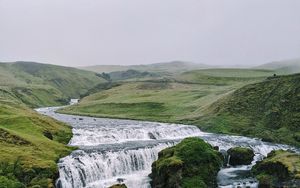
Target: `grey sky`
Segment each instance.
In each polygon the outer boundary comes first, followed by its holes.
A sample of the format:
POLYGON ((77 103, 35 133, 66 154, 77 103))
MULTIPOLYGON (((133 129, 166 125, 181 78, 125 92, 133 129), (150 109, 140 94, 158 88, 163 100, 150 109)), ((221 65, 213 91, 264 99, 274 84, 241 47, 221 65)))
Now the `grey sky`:
POLYGON ((177 60, 181 60, 211 64, 227 65, 231 64, 255 65, 271 61, 300 57, 300 0, 295 0, 0 0, 0 61, 26 60, 72 66, 77 66, 99 64, 143 64, 177 60))

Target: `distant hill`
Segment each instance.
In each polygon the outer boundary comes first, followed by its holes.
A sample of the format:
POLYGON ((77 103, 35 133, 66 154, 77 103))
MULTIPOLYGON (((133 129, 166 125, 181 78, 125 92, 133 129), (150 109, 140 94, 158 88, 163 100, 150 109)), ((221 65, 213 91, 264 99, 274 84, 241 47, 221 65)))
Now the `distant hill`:
POLYGON ((189 83, 208 84, 222 85, 226 85, 239 82, 249 82, 257 80, 260 80, 273 75, 275 72, 271 70, 252 69, 248 69, 226 68, 216 68, 214 69, 210 69, 194 70, 182 73, 181 74, 174 77, 177 81, 189 83))
POLYGON ((255 68, 260 69, 275 70, 280 74, 287 74, 300 73, 300 59, 294 59, 292 60, 280 61, 272 62, 255 67, 255 68))
POLYGON ((132 80, 149 79, 156 78, 160 76, 160 75, 156 73, 152 73, 147 71, 143 71, 143 72, 135 70, 129 69, 131 70, 123 71, 118 71, 109 73, 110 79, 114 81, 123 80, 132 80))
POLYGON ((245 85, 263 80, 273 75, 272 71, 268 71, 245 69, 205 69, 203 70, 198 70, 177 74, 173 77, 166 77, 154 79, 121 82, 105 84, 100 85, 92 89, 86 97, 82 98, 79 104, 65 108, 60 111, 65 113, 104 117, 137 119, 162 122, 181 123, 186 123, 180 121, 194 117, 199 117, 209 105, 226 95, 245 85))
POLYGON ((238 134, 262 138, 267 141, 271 141, 281 143, 285 143, 300 146, 300 74, 293 75, 270 77, 263 82, 247 85, 237 90, 228 96, 219 100, 211 105, 208 113, 199 118, 195 118, 194 123, 199 125, 202 129, 222 133, 238 134))
POLYGON ((76 98, 83 94, 95 86, 100 83, 106 82, 104 79, 89 71, 81 70, 74 68, 31 62, 15 62, 13 63, 0 63, 0 89, 2 97, 4 91, 7 95, 11 95, 29 106, 39 106, 56 105, 64 103, 70 98, 76 98))
POLYGON ((123 71, 132 70, 154 72, 158 72, 163 73, 161 72, 175 73, 198 69, 210 68, 210 66, 203 64, 199 64, 187 62, 179 61, 173 61, 171 62, 160 63, 141 65, 130 65, 126 66, 116 65, 99 65, 84 67, 78 67, 81 69, 92 71, 100 73, 105 72, 110 73, 108 72, 123 71))

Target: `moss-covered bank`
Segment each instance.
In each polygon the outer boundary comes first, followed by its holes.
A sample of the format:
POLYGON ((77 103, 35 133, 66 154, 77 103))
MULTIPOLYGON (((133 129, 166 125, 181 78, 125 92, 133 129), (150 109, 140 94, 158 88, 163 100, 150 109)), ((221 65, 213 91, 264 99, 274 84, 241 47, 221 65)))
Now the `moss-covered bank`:
POLYGON ((178 145, 162 150, 159 154, 158 160, 152 164, 152 172, 149 176, 153 179, 151 183, 153 188, 192 188, 197 187, 201 188, 212 187, 216 187, 217 184, 216 179, 217 174, 222 165, 223 161, 222 155, 220 153, 213 149, 213 147, 205 142, 201 139, 197 138, 187 138, 178 144, 178 145))
POLYGON ((267 158, 257 163, 252 169, 253 174, 256 176, 260 183, 259 188, 284 187, 300 187, 300 155, 296 153, 280 150, 270 152, 267 157, 267 158))

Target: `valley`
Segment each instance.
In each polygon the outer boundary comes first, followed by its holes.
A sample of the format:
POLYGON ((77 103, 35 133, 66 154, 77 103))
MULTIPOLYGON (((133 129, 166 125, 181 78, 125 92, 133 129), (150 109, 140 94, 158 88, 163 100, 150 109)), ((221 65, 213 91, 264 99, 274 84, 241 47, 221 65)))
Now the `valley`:
POLYGON ((294 0, 230 0, 218 1, 202 0, 196 1, 168 0, 160 1, 122 0, 53 0, 37 1, 0 0, 0 188, 300 188, 300 10, 300 1, 294 0))
POLYGON ((299 131, 295 124, 299 123, 298 107, 299 99, 298 95, 299 91, 299 75, 297 74, 287 76, 280 74, 282 68, 270 70, 256 69, 209 69, 195 70, 158 78, 154 79, 138 80, 130 80, 116 81, 114 86, 98 92, 96 90, 88 96, 83 98, 78 105, 71 106, 58 111, 62 113, 101 117, 118 118, 177 123, 192 124, 206 131, 218 133, 222 133, 257 137, 269 141, 295 145, 299 145, 298 135, 299 131), (286 112, 290 114, 280 114, 286 112))
MULTIPOLYGON (((149 187, 151 165, 157 158, 158 151, 178 143, 184 138, 192 136, 198 137, 213 145, 225 150, 235 146, 253 147, 258 156, 266 156, 273 149, 290 149, 296 151, 299 144, 298 115, 299 74, 286 75, 276 69, 257 69, 215 68, 192 70, 181 72, 173 71, 131 70, 108 73, 98 73, 72 68, 27 62, 0 63, 0 103, 1 111, 0 126, 1 164, 0 183, 15 187, 31 187, 37 185, 43 187, 61 187, 108 186, 118 183, 117 179, 123 179, 128 187, 149 187), (67 105, 71 98, 80 98, 79 103, 63 108, 42 108, 36 112, 33 108, 40 107, 67 105), (94 167, 104 164, 103 169, 109 169, 113 171, 96 170, 99 174, 94 174, 94 167), (122 156, 116 164, 109 163, 117 154, 122 156), (141 163, 136 164, 129 155, 135 156, 141 163), (122 167, 122 171, 116 171, 124 162, 131 165, 122 167), (98 156, 102 161, 100 165, 94 161, 98 156), (135 179, 136 173, 144 177, 141 179, 135 179), (230 135, 243 135, 257 138, 250 138, 230 135), (128 119, 127 120, 103 119, 104 118, 128 119), (65 174, 65 167, 72 174, 65 174)), ((230 179, 231 174, 241 170, 240 168, 222 168, 218 176, 218 186, 236 185, 245 183, 249 186, 257 187, 257 183, 254 175, 244 179, 230 179)), ((252 166, 242 166, 249 173, 252 166)))

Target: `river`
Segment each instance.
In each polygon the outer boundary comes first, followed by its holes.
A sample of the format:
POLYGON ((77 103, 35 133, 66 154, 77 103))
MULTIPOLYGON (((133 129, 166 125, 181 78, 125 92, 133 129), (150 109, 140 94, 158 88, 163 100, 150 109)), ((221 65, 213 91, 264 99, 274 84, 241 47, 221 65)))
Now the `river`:
POLYGON ((203 132, 195 126, 141 121, 89 117, 60 114, 54 112, 60 107, 50 107, 37 109, 39 113, 47 115, 72 126, 73 136, 68 145, 79 147, 79 149, 72 152, 70 155, 60 159, 58 163, 59 171, 59 178, 57 181, 57 188, 79 188, 83 187, 92 188, 106 188, 119 182, 124 182, 128 188, 150 188, 150 179, 148 175, 151 171, 151 163, 157 159, 158 152, 167 147, 173 146, 181 140, 187 137, 200 137, 209 143, 214 146, 218 146, 222 153, 232 147, 237 146, 249 147, 253 149, 255 153, 255 158, 251 165, 245 165, 234 167, 225 165, 218 174, 218 183, 220 188, 234 188, 238 187, 245 188, 256 188, 259 184, 249 173, 252 166, 273 150, 277 149, 292 150, 299 152, 297 148, 285 145, 264 142, 259 139, 246 137, 215 134, 203 132))

